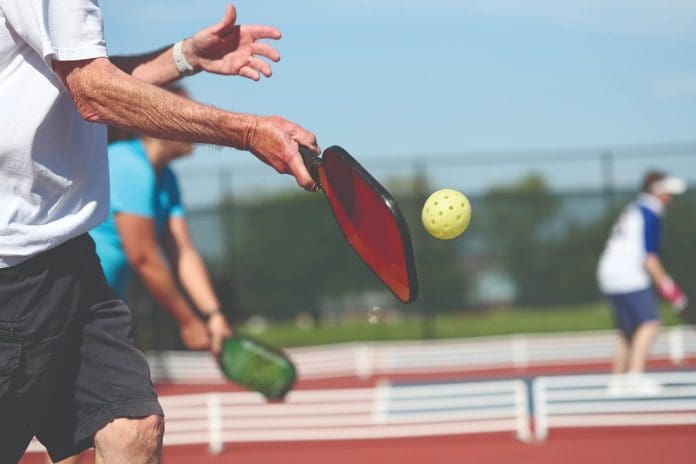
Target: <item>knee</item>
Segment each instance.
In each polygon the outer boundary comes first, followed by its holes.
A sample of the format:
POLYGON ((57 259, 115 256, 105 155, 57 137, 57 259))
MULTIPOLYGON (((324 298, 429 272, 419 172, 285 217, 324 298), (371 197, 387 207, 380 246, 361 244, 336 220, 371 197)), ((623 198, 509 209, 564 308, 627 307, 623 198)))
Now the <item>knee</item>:
POLYGON ((161 450, 162 438, 164 430, 164 421, 162 417, 157 415, 151 415, 141 418, 132 419, 126 418, 120 418, 115 420, 98 432, 95 437, 95 446, 100 454, 107 456, 125 456, 149 457, 158 456, 161 450))
POLYGON ((137 422, 134 427, 135 436, 133 441, 135 445, 139 446, 145 453, 143 454, 158 454, 161 447, 164 430, 164 421, 162 417, 157 415, 152 415, 140 419, 136 419, 137 422))

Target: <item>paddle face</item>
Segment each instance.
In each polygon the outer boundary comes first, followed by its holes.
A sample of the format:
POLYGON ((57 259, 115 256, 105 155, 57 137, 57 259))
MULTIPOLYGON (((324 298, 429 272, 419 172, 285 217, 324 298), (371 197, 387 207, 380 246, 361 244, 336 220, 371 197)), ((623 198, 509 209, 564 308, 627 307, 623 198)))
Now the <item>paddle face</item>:
POLYGON ((284 398, 293 386, 296 379, 296 370, 291 360, 280 351, 250 337, 236 333, 224 341, 218 359, 218 363, 225 377, 246 388, 263 394, 266 398, 275 400, 284 398))
POLYGON ((417 298, 417 279, 410 235, 404 218, 392 196, 345 150, 337 146, 326 148, 321 158, 302 146, 300 150, 307 167, 315 181, 321 188, 327 198, 340 229, 350 245, 358 255, 402 303, 410 303, 417 298))

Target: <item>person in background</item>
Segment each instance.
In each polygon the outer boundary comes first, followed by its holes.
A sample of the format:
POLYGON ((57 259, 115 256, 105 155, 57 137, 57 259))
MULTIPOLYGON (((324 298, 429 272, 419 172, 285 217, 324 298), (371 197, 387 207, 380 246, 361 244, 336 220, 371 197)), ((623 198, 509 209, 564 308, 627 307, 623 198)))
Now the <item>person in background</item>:
POLYGON ((677 312, 687 305, 687 298, 667 272, 660 257, 660 247, 663 215, 675 195, 684 193, 688 189, 685 181, 658 171, 649 171, 644 178, 641 192, 637 199, 626 207, 615 223, 599 260, 597 271, 598 280, 601 291, 610 300, 620 334, 612 369, 613 374, 630 374, 625 378, 615 377, 615 382, 610 387, 618 393, 624 385, 644 393, 656 393, 660 387, 643 375, 650 349, 660 327, 660 319, 656 297, 651 288, 652 283, 661 296, 669 302, 677 312))
POLYGON ((0 0, 0 159, 0 397, 0 454, 3 463, 17 463, 34 435, 44 445, 55 462, 94 446, 98 463, 154 464, 160 461, 164 421, 145 358, 133 344, 131 311, 114 293, 104 277, 93 243, 87 232, 107 218, 109 204, 106 125, 115 126, 157 138, 228 146, 249 152, 281 173, 291 173, 299 186, 310 191, 316 188, 299 155, 299 144, 319 153, 315 135, 287 119, 226 111, 189 100, 161 88, 198 71, 257 79, 271 76, 270 66, 263 58, 278 62, 279 53, 262 39, 280 39, 281 33, 273 27, 237 25, 235 8, 229 4, 221 21, 183 40, 150 53, 121 57, 108 56, 98 0, 0 0))
MULTIPOLYGON (((127 290, 135 273, 155 300, 172 316, 179 326, 181 339, 186 347, 193 350, 210 350, 214 354, 219 353, 222 339, 231 336, 231 330, 222 311, 205 265, 191 238, 175 173, 168 165, 171 161, 191 154, 193 146, 190 142, 165 140, 146 136, 139 137, 119 131, 123 139, 109 144, 109 162, 111 201, 108 219, 90 231, 107 280, 121 298, 126 299, 127 290)), ((189 97, 181 86, 170 89, 175 93, 184 97, 189 97)), ((117 130, 109 128, 110 135, 117 130)))

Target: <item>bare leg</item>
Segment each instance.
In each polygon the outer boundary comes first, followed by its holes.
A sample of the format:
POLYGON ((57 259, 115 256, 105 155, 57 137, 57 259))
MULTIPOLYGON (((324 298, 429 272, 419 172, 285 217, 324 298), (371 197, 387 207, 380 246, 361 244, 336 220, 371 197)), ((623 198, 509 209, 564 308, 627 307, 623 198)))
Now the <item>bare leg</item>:
POLYGON ((622 334, 619 334, 615 353, 612 366, 612 374, 621 374, 626 372, 628 366, 629 350, 629 346, 625 338, 622 334))
POLYGON ((164 422, 161 416, 153 415, 147 417, 136 419, 120 418, 113 421, 97 432, 95 436, 95 464, 118 464, 122 463, 137 464, 158 464, 160 460, 164 422))
POLYGON ((636 330, 631 343, 631 350, 629 362, 629 372, 644 372, 646 363, 650 349, 654 340, 658 333, 660 326, 659 321, 651 321, 643 324, 636 330))

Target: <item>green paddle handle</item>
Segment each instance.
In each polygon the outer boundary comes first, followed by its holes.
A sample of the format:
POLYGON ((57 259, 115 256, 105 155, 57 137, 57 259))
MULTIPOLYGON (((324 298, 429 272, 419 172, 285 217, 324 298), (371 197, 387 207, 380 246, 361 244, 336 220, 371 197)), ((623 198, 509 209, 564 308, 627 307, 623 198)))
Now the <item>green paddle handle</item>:
POLYGON ((228 379, 247 389, 259 392, 268 399, 282 399, 294 385, 296 378, 296 370, 289 358, 280 351, 246 335, 236 334, 224 341, 218 360, 222 372, 228 379))

